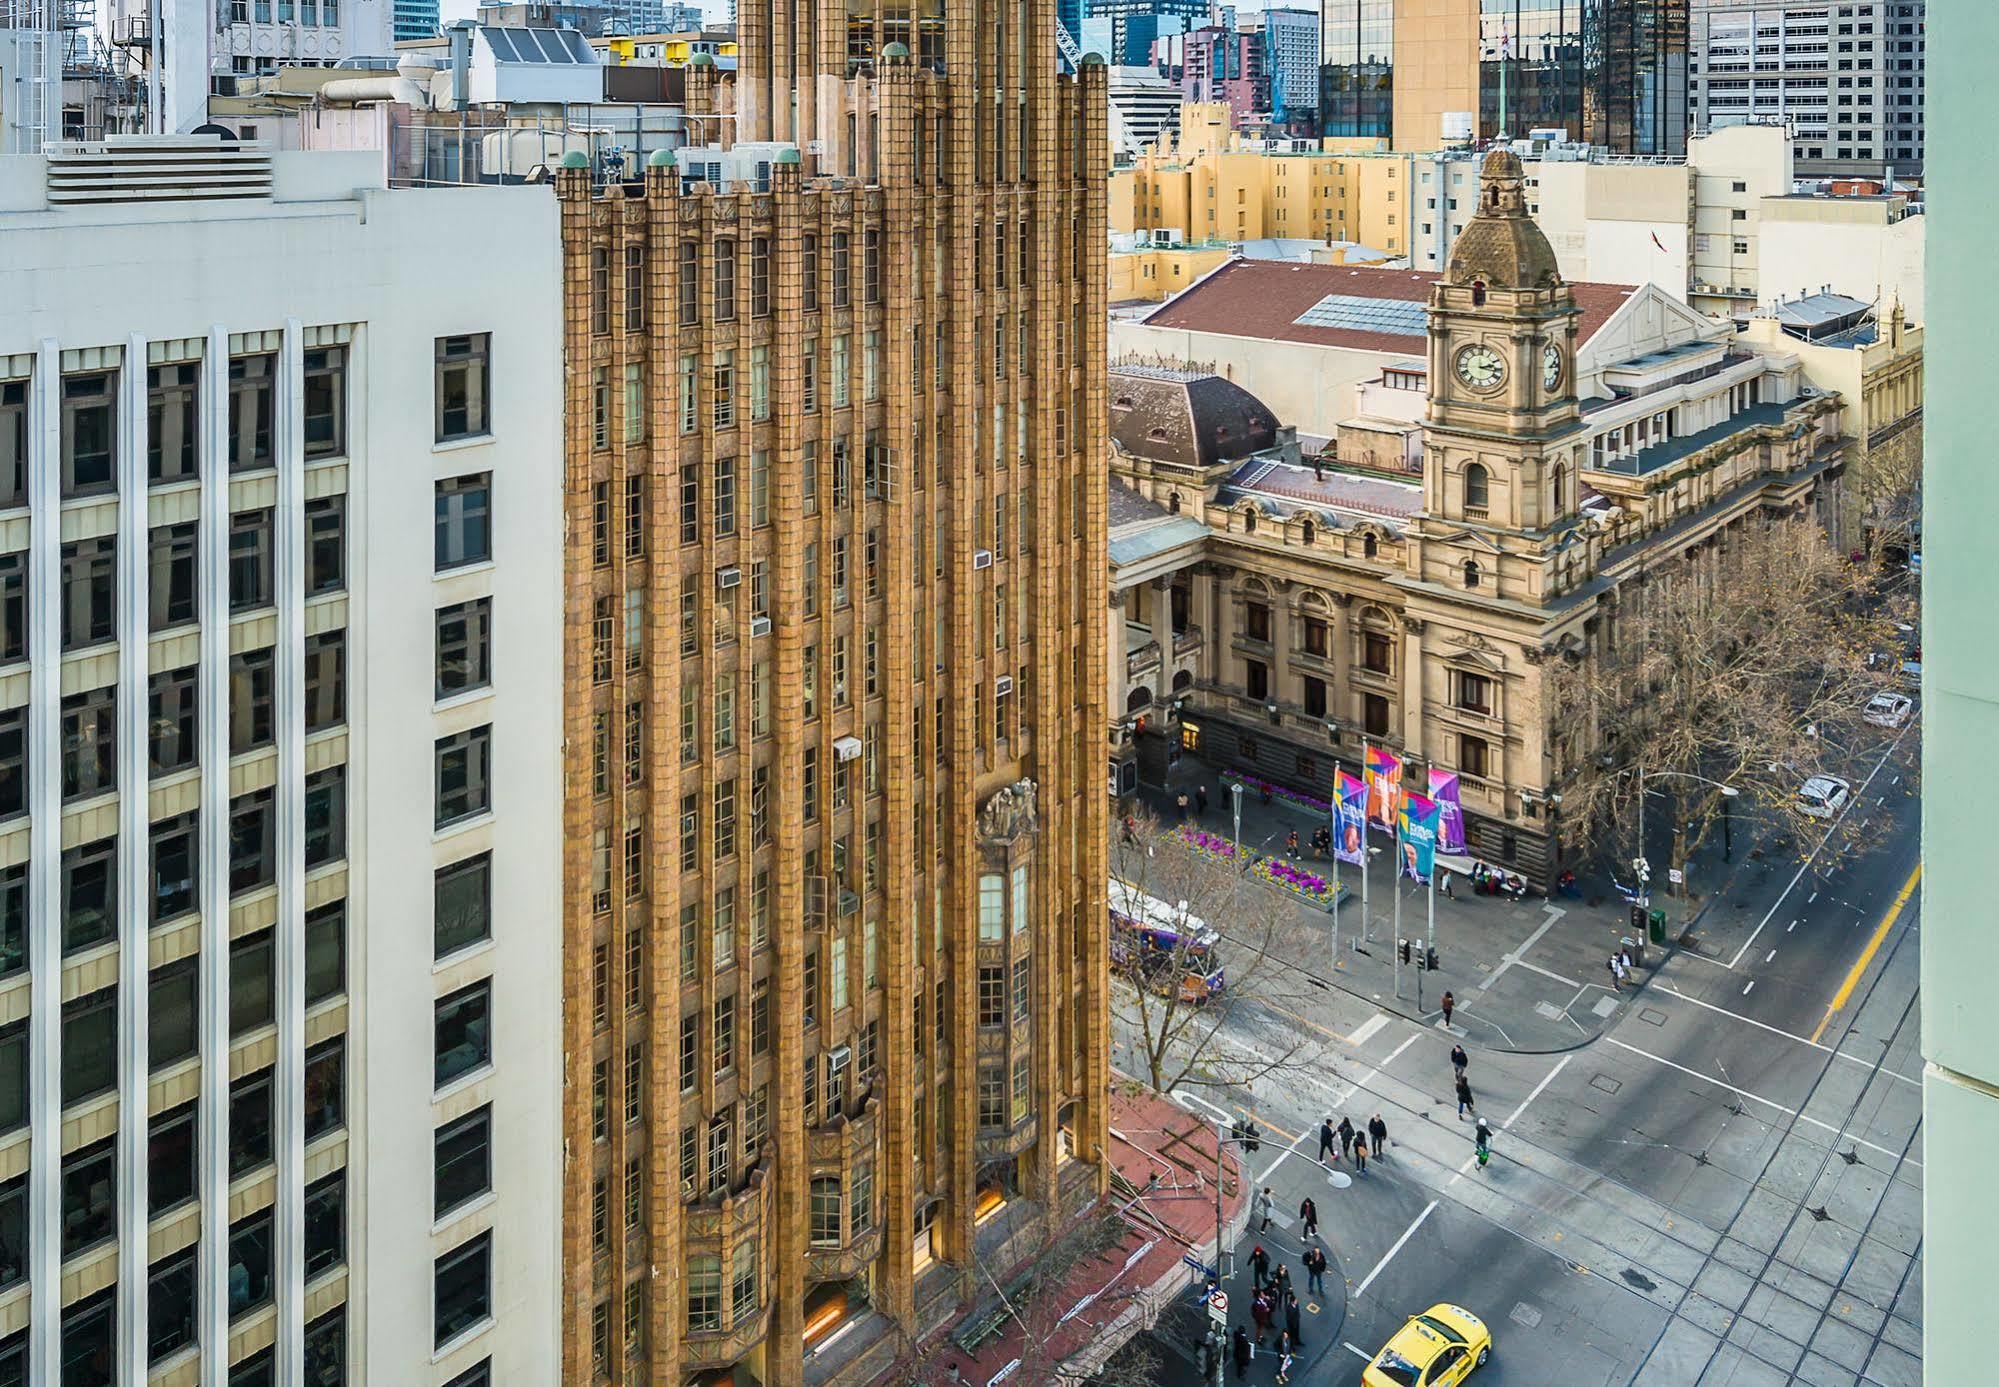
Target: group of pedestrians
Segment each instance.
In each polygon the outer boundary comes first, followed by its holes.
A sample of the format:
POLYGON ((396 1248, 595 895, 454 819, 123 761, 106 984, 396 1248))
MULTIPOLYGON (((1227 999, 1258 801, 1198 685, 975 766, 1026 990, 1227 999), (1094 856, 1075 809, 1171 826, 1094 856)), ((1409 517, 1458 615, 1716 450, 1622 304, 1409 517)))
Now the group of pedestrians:
POLYGON ((1381 1115, 1377 1113, 1369 1119, 1364 1130, 1355 1128, 1350 1119, 1342 1114, 1336 1128, 1330 1115, 1323 1120, 1320 1128, 1318 1160, 1323 1164, 1330 1164, 1330 1160, 1351 1159, 1357 1174, 1365 1174, 1370 1153, 1379 1158, 1384 1155, 1388 1139, 1388 1129, 1381 1115), (1330 1159, 1328 1153, 1337 1151, 1330 1159))
MULTIPOLYGON (((1237 1381, 1243 1380, 1256 1353, 1275 1335, 1271 1346, 1278 1359, 1276 1382, 1288 1383, 1297 1352, 1302 1348, 1302 1307, 1287 1267, 1274 1261, 1259 1242, 1249 1259, 1255 1285, 1249 1314, 1256 1330, 1253 1345, 1246 1329, 1239 1324, 1234 1331, 1231 1355, 1235 1365, 1237 1381)), ((1322 1248, 1308 1248, 1303 1260, 1313 1290, 1322 1290, 1326 1261, 1322 1248)))
POLYGON ((1625 984, 1629 979, 1634 966, 1631 954, 1627 948, 1621 948, 1609 956, 1607 967, 1612 979, 1613 991, 1621 992, 1625 984))

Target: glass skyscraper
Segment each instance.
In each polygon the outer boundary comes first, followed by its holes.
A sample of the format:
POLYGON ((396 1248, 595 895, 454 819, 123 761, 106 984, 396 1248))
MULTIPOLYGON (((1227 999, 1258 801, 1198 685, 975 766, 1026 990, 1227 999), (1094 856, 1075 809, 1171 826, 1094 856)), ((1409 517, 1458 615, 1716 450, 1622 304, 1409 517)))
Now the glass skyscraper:
POLYGON ((1393 54, 1398 0, 1324 0, 1321 16, 1322 36, 1320 111, 1323 136, 1391 138, 1393 131, 1393 54))
POLYGON ((1480 136, 1489 138, 1501 132, 1501 65, 1505 65, 1506 133, 1521 135, 1530 129, 1563 128, 1572 138, 1628 155, 1684 155, 1687 131, 1688 0, 1480 0, 1480 136))

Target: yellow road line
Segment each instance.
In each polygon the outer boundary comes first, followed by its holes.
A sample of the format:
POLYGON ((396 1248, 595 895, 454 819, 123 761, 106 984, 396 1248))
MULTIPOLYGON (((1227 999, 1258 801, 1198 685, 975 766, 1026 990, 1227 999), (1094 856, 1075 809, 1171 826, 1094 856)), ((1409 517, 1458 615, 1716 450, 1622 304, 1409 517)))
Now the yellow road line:
POLYGON ((1847 975, 1828 1006, 1824 1017, 1811 1037, 1812 1044, 1817 1044, 1833 1017, 1849 1000, 1860 979, 1915 890, 1923 873, 1920 860, 1878 925, 1864 950, 1847 975))

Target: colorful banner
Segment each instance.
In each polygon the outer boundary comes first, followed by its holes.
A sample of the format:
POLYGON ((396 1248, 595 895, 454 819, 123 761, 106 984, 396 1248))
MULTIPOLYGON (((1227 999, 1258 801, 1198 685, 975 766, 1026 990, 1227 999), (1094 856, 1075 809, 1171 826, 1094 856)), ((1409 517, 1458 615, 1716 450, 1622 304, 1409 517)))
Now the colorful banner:
POLYGON ((1370 820, 1393 832, 1398 822, 1402 795, 1400 758, 1388 749, 1369 746, 1365 749, 1366 778, 1370 789, 1370 820))
POLYGON ((1428 773, 1430 795, 1440 808, 1440 822, 1437 845, 1438 851, 1459 856, 1465 852, 1467 844, 1460 794, 1459 773, 1431 768, 1428 773))
POLYGON ((1441 809, 1437 802, 1426 796, 1410 794, 1406 798, 1400 821, 1397 846, 1399 872, 1418 882, 1428 882, 1433 874, 1437 849, 1441 809))
POLYGON ((1337 823, 1335 843, 1336 859, 1351 865, 1363 865, 1365 856, 1368 797, 1368 787, 1363 780, 1341 772, 1337 774, 1337 823))

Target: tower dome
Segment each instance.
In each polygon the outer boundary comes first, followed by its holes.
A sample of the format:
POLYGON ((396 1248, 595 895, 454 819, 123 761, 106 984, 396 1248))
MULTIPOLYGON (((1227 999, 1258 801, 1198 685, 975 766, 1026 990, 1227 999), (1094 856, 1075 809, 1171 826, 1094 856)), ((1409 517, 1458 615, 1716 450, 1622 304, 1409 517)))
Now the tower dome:
POLYGON ((1501 145, 1488 153, 1481 167, 1479 209, 1453 245, 1443 281, 1460 286, 1480 282, 1489 288, 1510 289, 1552 288, 1561 282, 1556 256, 1543 232, 1527 212, 1522 164, 1512 150, 1501 145))

